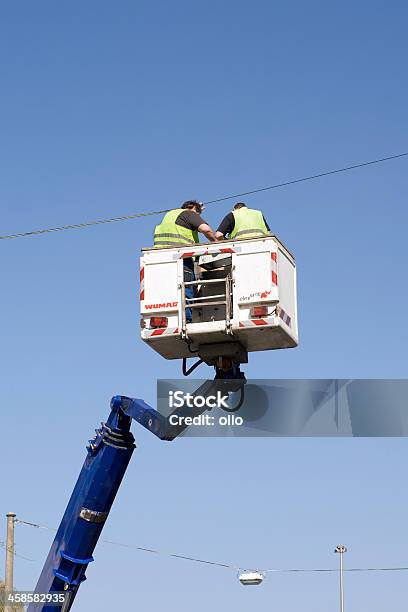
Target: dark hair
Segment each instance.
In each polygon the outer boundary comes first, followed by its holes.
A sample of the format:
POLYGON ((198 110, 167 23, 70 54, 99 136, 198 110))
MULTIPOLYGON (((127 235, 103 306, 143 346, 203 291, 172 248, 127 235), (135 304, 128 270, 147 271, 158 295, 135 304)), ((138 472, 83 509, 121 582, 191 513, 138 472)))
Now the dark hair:
POLYGON ((196 208, 200 214, 203 210, 203 206, 201 202, 197 200, 188 200, 183 203, 181 207, 183 209, 191 209, 196 208))
POLYGON ((246 207, 246 204, 242 202, 241 202, 234 204, 233 210, 237 210, 243 207, 246 207))

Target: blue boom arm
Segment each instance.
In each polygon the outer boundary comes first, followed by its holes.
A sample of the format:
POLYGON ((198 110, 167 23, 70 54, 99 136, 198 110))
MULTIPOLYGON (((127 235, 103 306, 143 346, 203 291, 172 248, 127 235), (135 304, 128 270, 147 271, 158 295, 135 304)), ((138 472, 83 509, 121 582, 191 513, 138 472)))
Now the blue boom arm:
MULTIPOLYGON (((30 604, 28 611, 65 612, 70 610, 80 584, 86 579, 85 572, 89 563, 93 561, 92 555, 126 470, 135 447, 134 438, 130 430, 132 418, 123 411, 119 402, 114 398, 111 403, 111 412, 107 421, 96 432, 96 436, 88 442, 86 458, 47 558, 35 589, 35 593, 50 593, 58 591, 66 591, 66 599, 63 607, 40 604, 30 604)), ((138 420, 148 419, 155 411, 141 400, 133 400, 134 408, 138 410, 138 420)))
MULTIPOLYGON (((111 401, 111 412, 107 421, 96 432, 96 436, 88 442, 86 458, 36 586, 35 592, 45 594, 64 591, 66 595, 64 606, 37 604, 30 604, 27 612, 66 612, 70 610, 80 585, 86 578, 85 574, 88 564, 93 561, 92 555, 105 523, 135 447, 134 438, 130 430, 132 418, 163 440, 173 440, 186 429, 186 425, 170 427, 168 419, 141 400, 116 395, 111 401)), ((209 394, 214 391, 214 382, 206 381, 194 394, 209 394)), ((188 414, 194 416, 204 413, 207 407, 190 409, 188 414)), ((173 414, 185 414, 185 408, 176 409, 173 414)))

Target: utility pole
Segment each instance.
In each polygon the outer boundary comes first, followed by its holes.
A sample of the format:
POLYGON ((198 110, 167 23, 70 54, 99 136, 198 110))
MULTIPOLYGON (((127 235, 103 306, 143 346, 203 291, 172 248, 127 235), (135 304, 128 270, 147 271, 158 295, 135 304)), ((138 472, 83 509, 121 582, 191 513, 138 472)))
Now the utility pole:
MULTIPOLYGON (((11 512, 6 514, 7 520, 6 552, 5 581, 5 593, 13 591, 13 576, 14 554, 14 532, 15 520, 16 514, 11 512)), ((12 606, 6 603, 4 608, 4 612, 12 612, 12 606)))
POLYGON ((346 551, 347 553, 347 549, 344 545, 340 545, 335 548, 334 552, 340 554, 340 612, 344 612, 344 577, 343 560, 343 556, 346 551))

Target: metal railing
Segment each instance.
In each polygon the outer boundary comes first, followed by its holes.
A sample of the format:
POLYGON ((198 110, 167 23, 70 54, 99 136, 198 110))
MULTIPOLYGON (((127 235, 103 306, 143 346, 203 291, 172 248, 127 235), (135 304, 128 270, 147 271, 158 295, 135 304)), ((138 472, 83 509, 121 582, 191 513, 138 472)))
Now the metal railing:
POLYGON ((214 306, 221 305, 225 306, 226 313, 225 314, 226 332, 231 334, 232 302, 232 277, 229 273, 226 277, 218 279, 199 280, 182 282, 179 286, 181 289, 181 332, 183 337, 187 337, 187 330, 186 309, 201 308, 205 306, 214 306), (224 293, 217 294, 212 296, 208 296, 187 298, 185 292, 187 286, 195 287, 208 285, 209 284, 224 284, 225 288, 224 293))

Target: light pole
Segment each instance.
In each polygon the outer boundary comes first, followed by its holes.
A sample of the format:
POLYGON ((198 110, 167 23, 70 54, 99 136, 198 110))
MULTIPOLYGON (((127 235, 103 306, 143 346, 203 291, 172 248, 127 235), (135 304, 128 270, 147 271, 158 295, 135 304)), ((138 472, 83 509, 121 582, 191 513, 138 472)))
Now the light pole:
POLYGON ((344 574, 343 567, 343 556, 346 551, 347 553, 347 549, 344 545, 340 545, 335 548, 334 552, 340 554, 340 612, 344 612, 344 579, 343 572, 344 574))
MULTIPOLYGON (((5 591, 5 593, 13 591, 13 574, 14 552, 14 530, 15 520, 16 514, 11 512, 6 514, 7 520, 6 552, 5 591)), ((4 610, 6 612, 12 612, 12 609, 10 605, 6 603, 4 610)))

